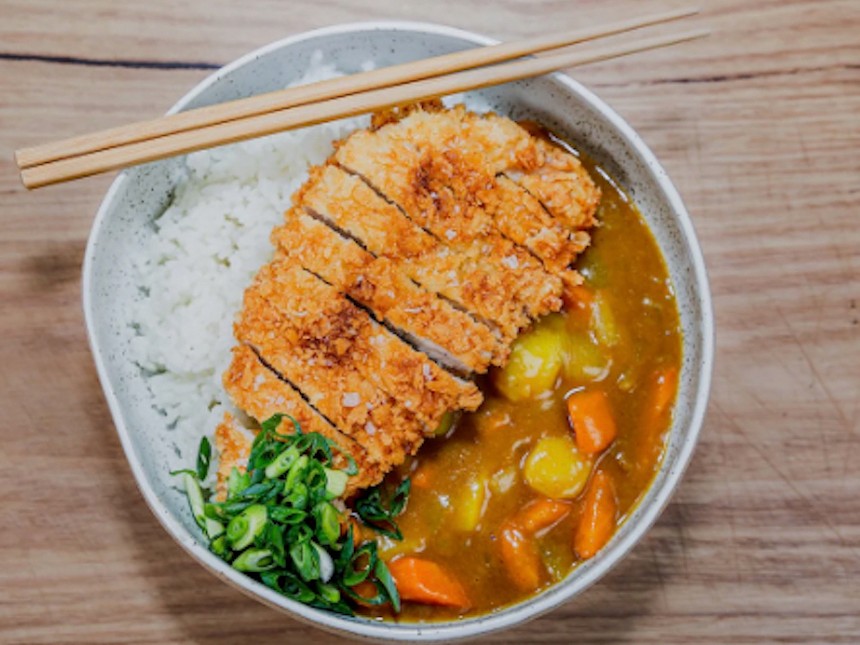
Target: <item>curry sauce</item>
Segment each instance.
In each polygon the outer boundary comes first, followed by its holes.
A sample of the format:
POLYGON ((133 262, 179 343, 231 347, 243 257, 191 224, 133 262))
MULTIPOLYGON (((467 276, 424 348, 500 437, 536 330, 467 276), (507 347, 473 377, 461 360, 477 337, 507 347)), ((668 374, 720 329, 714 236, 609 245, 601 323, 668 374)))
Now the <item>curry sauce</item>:
MULTIPOLYGON (((408 475, 413 486, 408 505, 398 521, 404 537, 400 542, 380 538, 380 557, 391 562, 410 555, 436 562, 457 578, 468 598, 468 609, 406 602, 396 621, 435 621, 490 612, 531 596, 566 577, 583 559, 577 535, 586 519, 586 500, 594 500, 594 486, 607 483, 613 499, 612 531, 621 524, 646 491, 660 465, 682 358, 680 323, 668 271, 657 245, 637 208, 602 168, 579 154, 603 194, 592 244, 575 265, 586 281, 569 295, 564 311, 541 319, 518 343, 535 345, 535 354, 517 364, 515 355, 503 371, 497 369, 479 383, 487 399, 477 412, 465 414, 445 437, 427 441, 418 454, 389 476, 384 485, 394 487, 408 475), (553 502, 558 517, 524 537, 536 568, 524 574, 516 570, 528 559, 506 549, 506 528, 537 500, 550 500, 538 483, 541 468, 554 467, 551 459, 539 465, 534 451, 582 438, 583 428, 572 427, 570 397, 582 392, 597 392, 614 424, 611 443, 597 455, 581 455, 584 464, 563 500, 553 502), (545 357, 540 365, 531 360, 540 354, 545 357)), ((361 614, 394 618, 387 609, 363 608, 361 614)))

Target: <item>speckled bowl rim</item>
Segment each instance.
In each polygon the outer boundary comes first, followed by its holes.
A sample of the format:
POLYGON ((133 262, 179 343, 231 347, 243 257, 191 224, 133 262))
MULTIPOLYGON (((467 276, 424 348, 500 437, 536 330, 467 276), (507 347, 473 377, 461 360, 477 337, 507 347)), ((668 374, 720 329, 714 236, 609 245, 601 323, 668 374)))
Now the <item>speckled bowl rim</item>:
MULTIPOLYGON (((705 264, 690 218, 678 193, 654 155, 630 126, 604 102, 580 84, 564 74, 556 73, 551 76, 569 91, 599 111, 608 123, 635 149, 654 180, 664 192, 671 210, 677 219, 692 263, 702 322, 699 384, 690 416, 691 422, 672 469, 664 477, 661 488, 640 512, 636 525, 620 539, 614 541, 604 550, 599 561, 579 574, 574 574, 535 597, 488 615, 441 623, 387 623, 339 616, 315 609, 288 599, 234 570, 198 542, 162 503, 150 485, 123 418, 119 399, 109 379, 105 361, 96 338, 93 307, 93 258, 102 223, 110 216, 114 198, 129 179, 128 172, 121 172, 109 189, 97 213, 87 247, 83 267, 83 305, 89 342, 99 377, 124 451, 137 484, 147 504, 168 533, 181 547, 218 577, 250 596, 307 623, 335 633, 374 640, 417 641, 449 641, 481 636, 518 625, 558 607, 597 581, 622 559, 652 526, 668 502, 691 458, 706 413, 713 364, 714 340, 713 314, 705 264)), ((331 26, 287 37, 251 52, 211 74, 181 98, 168 113, 176 113, 226 73, 269 53, 309 39, 336 34, 357 33, 382 29, 408 31, 459 38, 480 45, 496 44, 496 40, 471 32, 437 24, 406 21, 369 21, 331 26)))

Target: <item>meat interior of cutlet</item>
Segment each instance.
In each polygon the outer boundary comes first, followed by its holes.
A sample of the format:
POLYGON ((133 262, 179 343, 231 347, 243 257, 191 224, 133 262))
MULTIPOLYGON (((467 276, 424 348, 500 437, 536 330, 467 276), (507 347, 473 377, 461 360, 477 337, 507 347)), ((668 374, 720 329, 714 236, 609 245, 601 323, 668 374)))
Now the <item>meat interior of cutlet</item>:
POLYGON ((575 156, 502 116, 474 114, 459 108, 405 110, 397 117, 374 120, 381 126, 356 132, 340 142, 328 163, 311 169, 308 181, 295 194, 284 222, 271 235, 277 252, 247 290, 235 330, 238 346, 224 382, 237 407, 259 421, 279 412, 293 416, 305 431, 321 432, 355 460, 360 471, 350 484, 352 491, 375 484, 419 447, 448 411, 477 409, 483 396, 469 377, 505 362, 514 339, 537 318, 561 308, 563 290, 582 281, 571 264, 588 245, 600 193, 575 156))

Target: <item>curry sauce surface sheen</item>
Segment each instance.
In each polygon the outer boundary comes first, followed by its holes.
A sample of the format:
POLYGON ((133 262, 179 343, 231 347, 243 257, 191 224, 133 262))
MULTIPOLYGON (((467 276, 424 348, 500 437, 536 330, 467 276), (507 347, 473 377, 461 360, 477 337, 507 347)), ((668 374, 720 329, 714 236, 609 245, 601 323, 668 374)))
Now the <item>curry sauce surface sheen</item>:
MULTIPOLYGON (((538 590, 523 591, 513 584, 499 553, 500 526, 531 501, 542 497, 525 482, 522 470, 530 450, 542 437, 571 437, 565 398, 573 391, 596 386, 606 392, 617 427, 617 439, 596 459, 594 469, 607 473, 615 487, 619 525, 648 488, 660 464, 672 406, 654 414, 655 380, 662 373, 679 373, 681 354, 680 322, 668 272, 655 240, 635 206, 599 166, 579 155, 603 195, 598 215, 601 226, 593 232, 593 243, 575 265, 585 277, 585 287, 598 294, 612 315, 615 335, 610 347, 599 341, 581 311, 572 306, 536 324, 565 328, 574 340, 577 366, 563 370, 552 389, 527 400, 510 402, 494 388, 492 377, 480 382, 487 399, 478 411, 465 415, 449 436, 426 442, 419 454, 386 479, 386 485, 396 485, 405 475, 413 478, 411 498, 399 521, 404 537, 402 543, 380 538, 380 553, 388 561, 402 555, 417 555, 437 562, 457 575, 473 605, 467 611, 406 602, 397 618, 384 610, 363 608, 362 614, 407 622, 444 620, 487 613, 525 599, 561 580, 580 562, 573 547, 573 538, 582 510, 583 493, 572 501, 572 511, 555 525, 536 535, 543 571, 538 590), (462 509, 480 516, 474 530, 463 530, 462 509)), ((674 385, 669 403, 674 402, 674 385)))

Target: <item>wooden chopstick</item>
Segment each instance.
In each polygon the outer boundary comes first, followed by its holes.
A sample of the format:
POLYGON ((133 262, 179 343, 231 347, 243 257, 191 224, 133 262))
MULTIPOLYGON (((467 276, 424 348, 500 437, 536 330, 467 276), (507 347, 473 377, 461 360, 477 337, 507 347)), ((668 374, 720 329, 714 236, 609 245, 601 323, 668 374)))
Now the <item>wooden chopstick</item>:
POLYGON ((558 70, 672 45, 706 36, 708 31, 698 30, 674 35, 654 37, 628 43, 609 45, 587 51, 576 51, 538 57, 491 67, 465 71, 303 105, 142 141, 47 163, 23 169, 21 175, 24 185, 31 189, 217 146, 342 118, 364 114, 388 107, 509 82, 558 70))
POLYGON ((683 9, 636 18, 598 27, 568 31, 537 37, 516 42, 477 48, 329 80, 188 111, 148 121, 138 122, 64 140, 22 149, 16 153, 17 165, 23 169, 67 158, 190 130, 326 100, 452 73, 468 69, 502 62, 524 56, 684 18, 698 13, 698 9, 683 9))

